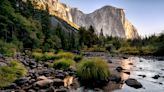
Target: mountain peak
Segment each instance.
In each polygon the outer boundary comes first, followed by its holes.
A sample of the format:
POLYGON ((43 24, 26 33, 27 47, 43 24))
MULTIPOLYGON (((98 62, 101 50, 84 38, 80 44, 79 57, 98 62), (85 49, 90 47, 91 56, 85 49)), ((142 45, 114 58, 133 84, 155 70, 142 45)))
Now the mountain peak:
POLYGON ((32 0, 37 2, 35 2, 37 8, 42 9, 46 9, 47 5, 48 6, 49 14, 56 16, 64 20, 72 26, 76 28, 79 28, 79 26, 82 26, 87 28, 92 25, 94 28, 97 34, 99 34, 102 28, 103 30, 104 35, 112 36, 117 37, 126 38, 131 39, 138 38, 138 34, 136 28, 125 18, 125 14, 123 10, 123 9, 111 6, 112 5, 107 5, 101 8, 96 10, 93 12, 89 14, 86 14, 81 11, 77 8, 72 8, 65 4, 59 2, 59 0, 43 0, 37 1, 39 0, 32 0))

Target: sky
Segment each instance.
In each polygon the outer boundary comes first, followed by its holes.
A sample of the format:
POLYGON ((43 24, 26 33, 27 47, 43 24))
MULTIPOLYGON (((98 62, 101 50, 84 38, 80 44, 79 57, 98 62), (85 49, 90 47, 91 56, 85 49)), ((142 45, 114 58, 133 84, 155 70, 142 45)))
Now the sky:
POLYGON ((148 35, 155 34, 153 33, 158 33, 162 32, 163 29, 164 31, 164 0, 60 0, 60 2, 64 3, 72 7, 76 7, 77 8, 85 13, 90 13, 97 9, 98 9, 106 5, 109 5, 124 9, 126 16, 131 23, 137 28, 139 35, 143 36, 148 35))

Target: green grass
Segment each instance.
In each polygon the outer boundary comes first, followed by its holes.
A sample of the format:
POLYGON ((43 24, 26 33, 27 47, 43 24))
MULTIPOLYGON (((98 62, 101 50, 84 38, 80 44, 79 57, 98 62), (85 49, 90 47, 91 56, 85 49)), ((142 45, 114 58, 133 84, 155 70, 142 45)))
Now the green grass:
POLYGON ((8 66, 1 66, 0 69, 0 88, 2 88, 8 85, 18 78, 25 76, 27 73, 26 67, 25 69, 24 67, 19 61, 13 60, 15 61, 11 61, 8 66))
POLYGON ((66 58, 67 59, 73 59, 74 58, 74 54, 70 52, 60 52, 56 55, 56 59, 66 58))
POLYGON ((43 58, 43 53, 39 52, 32 52, 32 57, 37 61, 41 61, 43 58))
POLYGON ((70 68, 71 66, 75 66, 76 65, 75 61, 71 59, 63 58, 64 59, 60 59, 54 62, 53 64, 53 68, 58 69, 62 69, 66 70, 70 68))
POLYGON ((46 60, 54 60, 56 57, 54 53, 52 52, 45 52, 43 55, 43 59, 46 60))
POLYGON ((95 86, 93 85, 98 84, 97 81, 107 81, 109 76, 110 76, 110 73, 108 65, 103 59, 99 58, 91 58, 87 59, 84 59, 78 64, 77 73, 80 79, 81 84, 85 86, 95 86))
POLYGON ((74 57, 74 61, 79 62, 81 59, 82 61, 83 56, 81 55, 75 55, 74 57))
POLYGON ((53 60, 57 57, 56 56, 53 52, 44 52, 46 53, 38 52, 32 52, 32 56, 36 61, 40 61, 53 60))

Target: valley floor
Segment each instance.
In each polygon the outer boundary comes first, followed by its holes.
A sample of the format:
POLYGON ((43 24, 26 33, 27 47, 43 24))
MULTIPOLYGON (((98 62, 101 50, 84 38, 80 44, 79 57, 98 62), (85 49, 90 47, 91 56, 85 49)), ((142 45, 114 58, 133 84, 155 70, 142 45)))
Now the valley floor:
MULTIPOLYGON (((23 63, 28 70, 28 75, 25 77, 21 78, 17 80, 9 86, 2 89, 1 92, 9 92, 13 91, 24 92, 163 92, 164 88, 164 60, 160 59, 161 60, 158 60, 154 58, 146 58, 133 56, 111 55, 107 54, 109 53, 101 52, 86 52, 82 55, 87 58, 94 57, 100 57, 106 59, 108 63, 109 68, 111 72, 111 75, 109 79, 110 80, 106 87, 101 88, 103 89, 98 88, 90 89, 86 89, 83 87, 81 87, 78 81, 78 78, 74 69, 66 70, 68 71, 58 70, 54 70, 53 68, 49 67, 49 63, 51 63, 54 61, 50 60, 46 62, 35 62, 35 60, 30 58, 29 57, 25 55, 19 54, 15 57, 14 58, 17 59, 23 63), (131 83, 125 82, 130 79, 136 80, 131 83), (142 85, 142 87, 137 89, 137 86, 139 86, 142 85), (133 87, 127 85, 130 85, 133 84, 133 87)), ((2 57, 1 55, 0 60, 0 66, 1 66, 6 63, 4 61, 8 61, 13 58, 2 57)))

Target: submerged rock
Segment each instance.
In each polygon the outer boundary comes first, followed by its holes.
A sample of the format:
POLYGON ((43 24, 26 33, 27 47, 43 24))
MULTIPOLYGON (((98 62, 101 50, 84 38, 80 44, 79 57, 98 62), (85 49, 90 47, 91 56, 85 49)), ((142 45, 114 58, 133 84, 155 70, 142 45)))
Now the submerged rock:
POLYGON ((113 81, 117 83, 121 82, 121 77, 120 76, 112 75, 109 77, 109 81, 113 81))
POLYGON ((124 59, 128 59, 128 57, 123 56, 122 58, 124 59))
POLYGON ((145 75, 137 75, 140 76, 144 78, 147 76, 145 75))
POLYGON ((130 75, 130 72, 123 72, 125 73, 129 75, 130 75))
POLYGON ((125 70, 120 66, 119 65, 116 69, 118 72, 122 72, 120 71, 125 70))
POLYGON ((125 82, 128 86, 138 89, 138 88, 142 88, 143 87, 142 84, 135 79, 130 78, 125 81, 125 82))
POLYGON ((161 75, 156 75, 152 77, 154 79, 158 79, 160 76, 161 75))

